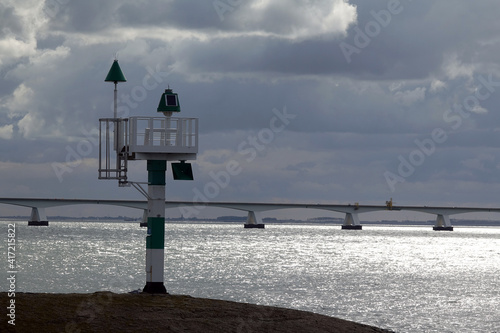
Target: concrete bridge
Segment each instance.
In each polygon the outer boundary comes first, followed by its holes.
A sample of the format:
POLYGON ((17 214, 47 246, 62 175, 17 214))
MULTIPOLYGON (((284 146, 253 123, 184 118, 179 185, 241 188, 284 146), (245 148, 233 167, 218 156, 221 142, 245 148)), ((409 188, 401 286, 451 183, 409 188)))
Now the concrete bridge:
MULTIPOLYGON (((410 206, 394 206, 391 201, 386 201, 386 205, 361 205, 357 203, 353 205, 323 204, 265 203, 221 202, 166 201, 166 208, 185 207, 218 207, 244 211, 248 213, 245 228, 264 228, 261 212, 283 209, 298 209, 296 208, 323 210, 344 213, 345 217, 342 229, 362 230, 362 226, 358 214, 376 211, 417 211, 436 215, 436 221, 433 230, 453 230, 450 219, 450 215, 475 212, 500 212, 500 208, 454 207, 410 206)), ((42 226, 48 226, 48 220, 45 212, 45 208, 69 205, 89 204, 112 205, 139 209, 143 209, 143 220, 141 224, 144 227, 147 220, 148 204, 146 200, 70 199, 17 198, 0 198, 0 203, 27 207, 31 208, 31 215, 27 225, 42 226)))

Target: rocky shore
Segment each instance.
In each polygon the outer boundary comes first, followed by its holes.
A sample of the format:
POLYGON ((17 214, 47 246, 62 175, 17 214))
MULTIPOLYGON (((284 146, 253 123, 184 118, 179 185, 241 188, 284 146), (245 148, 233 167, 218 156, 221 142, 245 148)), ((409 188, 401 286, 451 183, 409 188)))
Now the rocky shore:
POLYGON ((218 300, 197 298, 182 295, 119 294, 108 292, 98 292, 91 294, 64 294, 18 293, 12 298, 5 292, 0 294, 1 303, 7 314, 2 321, 0 332, 142 332, 216 332, 220 333, 297 332, 312 332, 316 333, 327 332, 363 333, 390 332, 386 330, 349 321, 303 311, 218 300), (6 310, 6 306, 12 308, 6 310))

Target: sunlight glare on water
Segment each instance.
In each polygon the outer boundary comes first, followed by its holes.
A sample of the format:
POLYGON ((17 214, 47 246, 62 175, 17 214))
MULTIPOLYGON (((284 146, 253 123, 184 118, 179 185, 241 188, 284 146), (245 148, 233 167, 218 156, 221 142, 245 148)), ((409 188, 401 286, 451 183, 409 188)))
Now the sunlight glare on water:
MULTIPOLYGON (((166 227, 165 284, 170 293, 279 306, 311 311, 403 332, 500 332, 500 287, 500 228, 457 228, 452 232, 435 232, 429 227, 364 226, 363 231, 348 231, 332 225, 266 225, 266 229, 245 229, 239 224, 192 224, 168 223, 166 227)), ((19 290, 34 292, 92 292, 100 290, 126 292, 145 287, 145 229, 130 223, 51 223, 50 227, 28 227, 18 221, 17 230, 19 273, 19 290)))

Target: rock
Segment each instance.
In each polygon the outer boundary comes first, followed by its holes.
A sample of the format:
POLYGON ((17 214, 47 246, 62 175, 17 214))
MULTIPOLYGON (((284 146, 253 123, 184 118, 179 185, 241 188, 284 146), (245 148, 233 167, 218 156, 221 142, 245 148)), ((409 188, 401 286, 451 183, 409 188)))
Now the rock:
MULTIPOLYGON (((315 333, 328 332, 362 333, 391 332, 382 329, 336 318, 302 311, 218 300, 198 298, 188 296, 163 294, 157 295, 138 293, 117 294, 109 292, 98 292, 91 294, 63 294, 15 293, 15 327, 3 321, 0 332, 123 332, 195 332, 206 333, 210 332, 229 333, 285 332, 315 333)), ((9 299, 7 293, 0 293, 1 304, 9 304, 9 299)))

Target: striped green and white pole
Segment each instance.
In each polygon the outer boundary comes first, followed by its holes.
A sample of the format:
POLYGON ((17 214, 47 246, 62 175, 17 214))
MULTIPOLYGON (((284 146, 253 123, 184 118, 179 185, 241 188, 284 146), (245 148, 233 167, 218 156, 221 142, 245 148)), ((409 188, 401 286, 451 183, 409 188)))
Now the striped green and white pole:
POLYGON ((166 289, 164 285, 164 260, 165 216, 165 187, 166 161, 162 160, 147 160, 148 180, 148 210, 146 246, 146 285, 142 291, 146 293, 167 293, 166 289))

